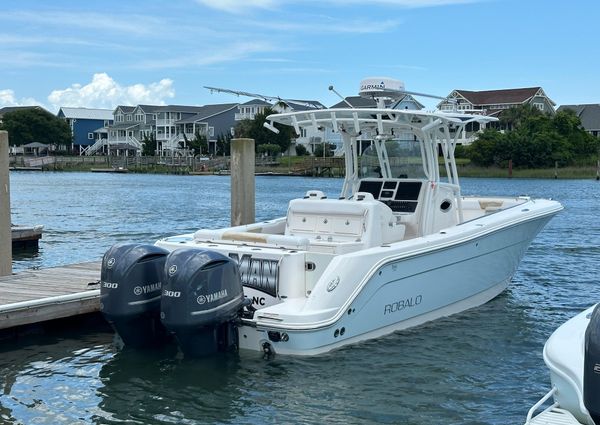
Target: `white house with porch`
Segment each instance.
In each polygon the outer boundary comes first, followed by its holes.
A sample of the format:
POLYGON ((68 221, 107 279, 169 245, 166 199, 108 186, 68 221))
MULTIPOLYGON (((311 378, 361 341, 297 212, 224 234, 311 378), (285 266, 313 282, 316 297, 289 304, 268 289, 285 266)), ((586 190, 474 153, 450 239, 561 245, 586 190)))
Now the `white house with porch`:
POLYGON ((156 155, 164 156, 185 155, 191 154, 186 141, 194 138, 196 134, 206 135, 210 145, 215 149, 218 135, 231 133, 231 129, 234 125, 234 116, 237 103, 200 106, 170 105, 165 106, 157 105, 118 106, 113 112, 114 122, 106 129, 107 137, 103 137, 103 132, 98 131, 97 142, 86 150, 87 155, 102 153, 133 155, 141 155, 145 141, 153 138, 156 142, 156 155))
MULTIPOLYGON (((556 105, 545 93, 541 87, 528 87, 522 88, 477 91, 473 91, 458 89, 453 90, 447 97, 447 100, 441 101, 437 106, 439 110, 448 112, 457 111, 472 114, 479 114, 488 116, 501 117, 502 112, 510 108, 522 105, 529 104, 545 113, 554 114, 556 105)), ((473 142, 477 137, 477 133, 481 131, 485 128, 486 124, 470 123, 464 128, 463 133, 458 139, 457 143, 467 145, 473 142)), ((503 131, 502 123, 496 122, 488 125, 493 125, 503 131)))

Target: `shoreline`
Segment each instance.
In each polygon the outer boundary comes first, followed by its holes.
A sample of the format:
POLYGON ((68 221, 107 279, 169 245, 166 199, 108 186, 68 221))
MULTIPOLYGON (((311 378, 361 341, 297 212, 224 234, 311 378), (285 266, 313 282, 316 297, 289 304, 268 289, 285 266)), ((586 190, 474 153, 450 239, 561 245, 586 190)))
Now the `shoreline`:
MULTIPOLYGON (((137 174, 157 174, 198 176, 211 175, 230 175, 229 169, 203 168, 188 166, 171 166, 163 164, 150 163, 144 164, 129 164, 125 167, 118 167, 103 161, 105 157, 98 157, 92 162, 78 162, 79 157, 58 157, 63 159, 53 163, 36 167, 29 167, 17 165, 15 158, 11 157, 10 172, 45 172, 49 171, 60 172, 105 172, 137 174)), ((553 179, 588 179, 599 180, 600 172, 596 165, 569 166, 558 168, 521 169, 513 167, 511 174, 508 168, 492 167, 481 167, 469 164, 462 164, 458 163, 457 168, 459 178, 463 177, 482 178, 508 178, 553 179)), ((255 175, 266 176, 313 177, 343 177, 344 173, 343 167, 333 166, 329 168, 300 169, 294 169, 294 164, 282 162, 278 165, 256 166, 255 175)), ((440 173, 446 172, 442 163, 440 167, 440 173)))

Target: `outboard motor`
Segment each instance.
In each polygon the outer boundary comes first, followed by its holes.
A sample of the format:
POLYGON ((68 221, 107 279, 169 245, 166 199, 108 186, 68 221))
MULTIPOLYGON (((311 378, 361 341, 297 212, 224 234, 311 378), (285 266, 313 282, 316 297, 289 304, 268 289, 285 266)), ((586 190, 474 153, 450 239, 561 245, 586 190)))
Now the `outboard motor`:
POLYGON ((583 393, 584 404, 596 424, 600 424, 600 324, 600 303, 593 310, 587 329, 585 333, 583 393))
POLYGON ((101 271, 101 310, 105 318, 112 326, 122 339, 126 346, 139 347, 158 345, 166 341, 168 334, 160 322, 160 313, 161 291, 164 278, 164 266, 168 251, 154 245, 136 244, 115 244, 104 254, 101 271))
POLYGON ((244 299, 243 289, 237 264, 231 259, 215 251, 187 249, 177 249, 168 255, 165 266, 166 278, 163 287, 161 306, 161 318, 164 325, 175 337, 185 356, 198 357, 221 351, 226 351, 237 348, 238 335, 236 322, 240 316, 244 299))

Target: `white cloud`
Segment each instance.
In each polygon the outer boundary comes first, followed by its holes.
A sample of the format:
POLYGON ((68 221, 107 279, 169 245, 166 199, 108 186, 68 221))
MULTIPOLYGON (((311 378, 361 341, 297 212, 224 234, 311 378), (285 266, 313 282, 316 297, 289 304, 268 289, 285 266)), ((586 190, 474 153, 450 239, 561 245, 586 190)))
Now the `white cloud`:
MULTIPOLYGON (((472 3, 480 0, 312 0, 314 2, 318 1, 319 5, 331 4, 342 6, 346 6, 351 4, 367 6, 372 5, 383 5, 410 8, 430 7, 457 4, 472 3)), ((195 0, 200 4, 211 8, 233 13, 242 13, 250 9, 272 9, 284 3, 299 3, 301 0, 282 0, 278 2, 271 0, 221 0, 217 1, 211 0, 195 0)), ((303 4, 307 0, 302 0, 303 4)))
POLYGON ((40 102, 32 98, 25 98, 17 99, 13 90, 9 89, 0 89, 0 107, 9 106, 28 106, 35 105, 44 106, 40 102))
POLYGON ((252 41, 236 43, 224 46, 218 49, 207 49, 199 53, 189 54, 184 57, 179 56, 170 58, 165 58, 158 60, 149 60, 137 63, 137 66, 143 69, 178 68, 187 67, 201 67, 242 60, 246 59, 256 53, 262 53, 271 52, 279 50, 269 42, 252 41))
POLYGON ((220 0, 216 1, 212 0, 195 0, 200 4, 208 7, 232 13, 241 13, 249 9, 255 8, 270 9, 274 7, 277 3, 276 1, 272 0, 220 0))
POLYGON ((5 106, 13 106, 17 105, 17 102, 15 98, 14 91, 9 89, 2 89, 4 90, 0 90, 0 105, 5 106))
POLYGON ((402 20, 383 20, 376 23, 366 20, 346 20, 328 17, 318 17, 311 20, 290 22, 278 20, 270 22, 245 20, 245 24, 265 29, 284 32, 301 32, 313 34, 341 33, 364 34, 374 34, 388 32, 400 26, 402 20))
POLYGON ((3 11, 1 18, 4 20, 8 20, 26 23, 28 25, 42 25, 46 30, 48 26, 63 28, 82 28, 88 31, 96 30, 100 31, 99 35, 105 32, 131 35, 136 36, 148 36, 156 33, 155 28, 159 27, 164 24, 165 20, 145 15, 132 15, 126 14, 122 16, 116 15, 107 16, 107 13, 96 13, 61 11, 45 11, 37 10, 35 11, 3 11))
POLYGON ((122 86, 105 73, 95 73, 91 82, 85 85, 75 84, 68 88, 61 90, 53 90, 47 98, 54 109, 58 110, 61 106, 77 107, 113 108, 119 104, 131 105, 142 104, 165 104, 165 100, 175 96, 175 91, 173 87, 173 80, 165 79, 146 85, 140 83, 128 86, 122 86))

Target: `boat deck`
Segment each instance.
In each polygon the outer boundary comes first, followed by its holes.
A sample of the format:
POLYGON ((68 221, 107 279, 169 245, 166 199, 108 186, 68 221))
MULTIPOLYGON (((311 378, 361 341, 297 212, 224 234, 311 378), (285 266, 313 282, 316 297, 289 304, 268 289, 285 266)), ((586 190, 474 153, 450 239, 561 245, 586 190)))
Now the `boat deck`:
POLYGON ((99 311, 100 307, 100 274, 101 262, 96 261, 35 270, 30 270, 9 276, 0 277, 0 329, 4 329, 99 311))

